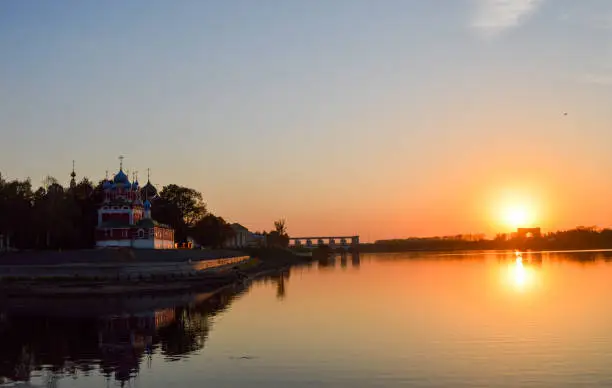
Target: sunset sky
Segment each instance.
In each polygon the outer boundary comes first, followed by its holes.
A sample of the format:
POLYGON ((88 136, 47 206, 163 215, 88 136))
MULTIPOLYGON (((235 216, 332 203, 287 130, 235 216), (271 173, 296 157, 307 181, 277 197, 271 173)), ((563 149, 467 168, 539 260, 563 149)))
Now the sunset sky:
POLYGON ((146 180, 146 168, 151 168, 154 185, 176 183, 201 190, 211 212, 255 230, 270 229, 275 218, 285 217, 291 235, 361 234, 363 240, 413 236, 510 231, 516 220, 548 230, 585 225, 612 227, 612 2, 608 0, 369 0, 117 1, 74 1, 0 1, 0 170, 6 178, 31 178, 36 187, 48 173, 67 184, 73 158, 79 175, 97 180, 118 169, 118 155, 125 155, 124 166, 146 180))

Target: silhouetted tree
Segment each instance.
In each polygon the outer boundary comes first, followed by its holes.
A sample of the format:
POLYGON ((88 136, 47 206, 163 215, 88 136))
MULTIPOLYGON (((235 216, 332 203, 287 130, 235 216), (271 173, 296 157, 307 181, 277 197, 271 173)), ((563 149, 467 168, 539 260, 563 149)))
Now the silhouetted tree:
POLYGON ((230 225, 222 218, 212 214, 208 214, 197 222, 190 232, 192 237, 200 244, 204 246, 208 246, 214 248, 220 248, 227 239, 234 236, 234 232, 230 225))
POLYGON ((160 193, 160 198, 174 205, 174 206, 179 212, 181 218, 187 226, 192 226, 206 215, 206 205, 203 201, 201 193, 193 189, 172 184, 171 185, 165 186, 160 193))
POLYGON ((18 247, 28 247, 28 243, 31 225, 32 207, 34 198, 30 180, 28 179, 24 181, 15 180, 7 182, 2 180, 0 187, 0 231, 13 246, 18 247))
POLYGON ((286 223, 285 219, 280 219, 274 222, 275 231, 281 236, 286 235, 287 233, 286 223))
POLYGON ((163 188, 152 209, 153 218, 162 223, 168 224, 175 229, 175 240, 179 242, 185 242, 191 228, 195 226, 206 214, 206 206, 203 201, 201 193, 193 189, 171 184, 163 188))
POLYGON ((268 233, 265 233, 267 245, 271 247, 288 247, 289 243, 289 237, 287 233, 286 221, 284 219, 280 219, 274 222, 274 230, 268 233))

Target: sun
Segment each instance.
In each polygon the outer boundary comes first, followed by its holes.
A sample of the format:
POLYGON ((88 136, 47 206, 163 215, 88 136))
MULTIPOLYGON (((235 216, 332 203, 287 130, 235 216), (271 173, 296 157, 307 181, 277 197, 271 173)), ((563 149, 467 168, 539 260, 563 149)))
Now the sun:
POLYGON ((523 227, 534 227, 537 221, 536 207, 529 201, 508 201, 502 203, 498 208, 497 218, 500 225, 510 229, 515 229, 523 227))
POLYGON ((550 201, 544 201, 546 194, 543 189, 528 187, 520 187, 520 185, 513 185, 516 187, 511 187, 500 183, 498 187, 491 186, 485 198, 488 203, 488 217, 490 224, 495 228, 496 232, 515 232, 517 228, 524 228, 541 227, 540 223, 545 220, 550 211, 548 208, 550 201))
POLYGON ((526 206, 522 205, 510 205, 505 208, 503 212, 503 220, 506 225, 510 227, 515 228, 529 226, 531 219, 529 211, 526 206))

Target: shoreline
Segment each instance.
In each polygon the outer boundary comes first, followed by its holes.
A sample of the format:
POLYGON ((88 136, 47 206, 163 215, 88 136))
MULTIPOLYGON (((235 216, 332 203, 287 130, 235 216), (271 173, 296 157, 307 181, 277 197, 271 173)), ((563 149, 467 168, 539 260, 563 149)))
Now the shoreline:
POLYGON ((493 253, 498 252, 510 252, 533 253, 559 253, 602 252, 608 252, 612 251, 612 248, 608 247, 600 248, 564 248, 549 248, 545 249, 533 248, 523 248, 515 248, 460 248, 454 249, 446 248, 433 248, 413 249, 393 250, 389 249, 385 250, 364 250, 359 252, 363 254, 390 254, 413 253, 446 253, 461 254, 473 252, 489 252, 493 253))
MULTIPOLYGON (((162 272, 154 274, 147 278, 109 277, 102 279, 96 277, 84 278, 65 276, 60 278, 43 276, 18 278, 6 277, 0 279, 0 298, 27 297, 40 297, 85 296, 146 295, 169 293, 192 292, 218 292, 228 287, 249 282, 272 273, 282 272, 294 265, 304 264, 313 261, 281 249, 259 249, 249 251, 238 257, 243 260, 196 272, 182 272, 178 273, 162 272)), ((139 265, 146 265, 142 261, 139 265)))

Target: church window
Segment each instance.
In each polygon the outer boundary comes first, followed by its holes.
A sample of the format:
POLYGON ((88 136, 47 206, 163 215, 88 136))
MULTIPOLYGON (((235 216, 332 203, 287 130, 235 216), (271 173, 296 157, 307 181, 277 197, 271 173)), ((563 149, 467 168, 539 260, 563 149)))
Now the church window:
POLYGON ((129 210, 129 207, 127 206, 123 206, 124 211, 125 210, 129 210))
POLYGON ((143 237, 144 239, 144 230, 142 229, 141 228, 138 232, 138 237, 142 239, 143 237))

